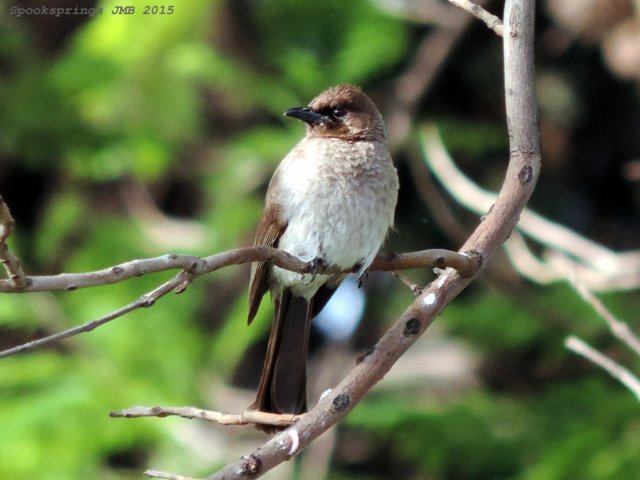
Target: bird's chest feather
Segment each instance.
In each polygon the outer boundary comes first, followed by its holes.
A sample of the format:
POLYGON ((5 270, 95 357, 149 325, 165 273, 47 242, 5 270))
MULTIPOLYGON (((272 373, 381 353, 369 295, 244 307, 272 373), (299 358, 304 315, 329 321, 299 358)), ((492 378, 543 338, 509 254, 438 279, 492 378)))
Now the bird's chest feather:
POLYGON ((353 143, 323 139, 308 142, 293 161, 285 163, 282 178, 287 194, 283 212, 288 224, 278 246, 305 260, 321 258, 327 263, 347 268, 357 263, 369 263, 380 247, 393 220, 397 187, 397 179, 385 145, 368 142, 353 143), (380 161, 380 154, 386 161, 380 161))

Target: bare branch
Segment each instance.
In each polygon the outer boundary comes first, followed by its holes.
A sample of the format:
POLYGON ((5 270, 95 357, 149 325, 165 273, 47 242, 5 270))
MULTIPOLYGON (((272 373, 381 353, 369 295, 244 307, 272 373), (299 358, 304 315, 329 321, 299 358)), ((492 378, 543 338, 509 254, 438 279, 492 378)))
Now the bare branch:
POLYGON ((576 336, 569 336, 565 341, 565 346, 569 349, 582 356, 604 369, 613 377, 619 381, 633 393, 640 402, 640 379, 627 369, 590 346, 576 336))
MULTIPOLYGON (((209 273, 229 266, 258 261, 270 261, 277 266, 300 273, 307 273, 311 271, 311 264, 303 261, 283 251, 267 246, 258 246, 235 249, 203 258, 191 255, 169 254, 153 258, 132 260, 115 266, 96 271, 79 273, 67 273, 49 276, 27 276, 23 286, 19 286, 7 280, 0 280, 0 293, 11 293, 53 291, 70 291, 83 288, 112 284, 151 273, 156 273, 173 269, 181 269, 197 276, 209 273)), ((371 271, 387 271, 414 268, 440 268, 448 266, 460 271, 463 275, 470 276, 478 269, 475 260, 463 254, 446 250, 435 249, 403 254, 384 254, 377 257, 369 269, 371 271)), ((342 271, 328 266, 317 273, 338 273, 342 271)))
POLYGON ((486 24, 486 26, 499 36, 503 37, 504 28, 502 20, 496 16, 490 13, 480 6, 468 0, 449 0, 449 2, 469 13, 486 24))
POLYGON ((83 288, 112 284, 150 273, 155 273, 172 269, 183 269, 187 271, 197 272, 203 270, 206 265, 203 259, 188 255, 180 255, 169 254, 153 258, 134 260, 101 270, 81 273, 65 273, 57 275, 43 276, 27 276, 24 287, 19 288, 6 282, 0 281, 0 292, 5 293, 39 292, 46 291, 71 291, 83 288))
POLYGON ((202 258, 190 255, 183 255, 169 254, 153 258, 134 260, 101 270, 81 273, 68 273, 50 276, 27 276, 25 288, 18 288, 5 281, 0 281, 0 292, 68 291, 83 288, 116 283, 149 273, 154 273, 174 269, 180 269, 198 276, 229 266, 264 260, 268 260, 281 267, 295 271, 307 272, 310 268, 308 264, 285 252, 269 247, 247 247, 228 251, 202 258))
MULTIPOLYGON (((570 272, 575 272, 576 277, 590 288, 596 290, 630 289, 640 287, 640 251, 633 251, 617 253, 580 235, 564 226, 553 222, 526 208, 517 227, 520 233, 548 247, 543 260, 538 260, 529 250, 521 236, 515 235, 504 243, 514 267, 521 273, 536 282, 548 283, 565 280, 570 272)), ((435 126, 428 126, 423 130, 422 141, 425 162, 441 184, 456 201, 470 210, 481 215, 491 209, 497 194, 483 189, 462 173, 456 166, 446 149, 435 126)), ((525 169, 522 176, 525 181, 528 174, 525 169)))
POLYGON ((128 418, 157 417, 178 416, 189 419, 200 419, 224 425, 241 425, 252 424, 271 425, 281 427, 287 427, 297 422, 301 415, 278 414, 249 410, 241 414, 227 414, 215 411, 205 410, 194 407, 187 406, 183 407, 166 407, 158 406, 154 407, 134 406, 123 410, 110 412, 111 418, 128 418))
POLYGON ((570 277, 570 281, 572 285, 585 301, 604 319, 613 335, 625 344, 640 357, 640 340, 629 327, 628 324, 616 318, 592 292, 584 285, 575 279, 570 277))
POLYGON ((543 253, 544 265, 560 279, 565 280, 568 276, 573 276, 594 291, 603 292, 610 291, 633 290, 640 287, 640 251, 637 250, 617 253, 611 252, 615 258, 612 258, 613 263, 609 263, 603 258, 598 258, 594 260, 605 260, 595 265, 591 265, 582 258, 573 258, 570 254, 550 249, 543 253))
POLYGON ((7 349, 0 352, 0 359, 35 349, 82 333, 89 332, 100 326, 135 310, 152 306, 157 300, 175 289, 178 293, 186 288, 186 285, 191 282, 193 274, 187 272, 183 272, 163 284, 159 287, 140 297, 135 301, 103 317, 52 335, 7 349))
POLYGON ((458 271, 463 277, 470 277, 478 272, 480 259, 471 251, 461 253, 438 249, 431 249, 416 252, 399 254, 395 253, 383 254, 377 256, 370 267, 368 271, 389 271, 419 268, 436 268, 441 269, 448 268, 452 268, 458 271))

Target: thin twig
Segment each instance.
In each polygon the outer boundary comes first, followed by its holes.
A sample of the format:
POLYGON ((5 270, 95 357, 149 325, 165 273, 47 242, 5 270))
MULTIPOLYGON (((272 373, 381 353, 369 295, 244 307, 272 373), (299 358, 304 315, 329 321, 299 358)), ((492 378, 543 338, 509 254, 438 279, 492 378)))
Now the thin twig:
POLYGON ((423 287, 415 283, 412 279, 405 275, 396 271, 390 273, 396 278, 403 282, 412 292, 416 296, 420 294, 423 290, 423 287))
POLYGON ((476 4, 468 0, 447 0, 452 4, 460 8, 474 16, 486 24, 486 26, 499 36, 503 37, 504 28, 502 20, 496 16, 490 13, 479 5, 476 4))
POLYGON ((529 247, 523 235, 517 229, 504 244, 504 250, 511 265, 522 277, 530 279, 537 283, 546 285, 560 280, 563 276, 542 259, 536 256, 529 247))
POLYGON ((613 377, 619 381, 633 393, 640 402, 640 379, 629 370, 590 346, 576 336, 569 336, 565 341, 565 346, 569 349, 582 356, 604 369, 613 377))
POLYGON ((640 357, 640 340, 629 327, 627 323, 617 319, 591 291, 583 284, 577 281, 575 278, 569 277, 571 284, 586 302, 604 319, 613 335, 625 344, 640 357))
POLYGON ((151 469, 144 472, 144 476, 151 478, 156 478, 166 480, 198 480, 197 478, 184 476, 168 473, 156 470, 151 469))
POLYGON ((32 341, 19 345, 15 347, 0 351, 0 359, 28 351, 83 333, 89 332, 100 326, 135 310, 152 306, 158 299, 174 290, 182 288, 191 281, 192 274, 186 272, 182 272, 163 284, 157 288, 143 295, 133 302, 104 316, 81 325, 32 341))
POLYGON ((134 406, 123 410, 110 412, 111 418, 128 418, 157 417, 178 416, 189 419, 200 419, 215 423, 222 425, 243 425, 250 424, 271 425, 281 427, 287 427, 299 421, 300 415, 282 414, 278 414, 263 412, 252 410, 248 410, 241 414, 229 414, 187 406, 183 407, 168 407, 158 406, 154 407, 134 406))

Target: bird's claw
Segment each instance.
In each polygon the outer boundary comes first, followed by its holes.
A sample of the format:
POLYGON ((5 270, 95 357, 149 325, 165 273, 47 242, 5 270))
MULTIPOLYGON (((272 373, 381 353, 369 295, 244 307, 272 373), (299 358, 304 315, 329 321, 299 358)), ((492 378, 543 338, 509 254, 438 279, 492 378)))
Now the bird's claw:
POLYGON ((327 265, 326 261, 322 258, 320 257, 316 257, 310 262, 311 266, 310 273, 315 277, 316 275, 320 273, 326 269, 327 265))
POLYGON ((322 257, 316 257, 308 263, 310 264, 309 274, 311 274, 311 278, 307 281, 305 279, 307 274, 302 274, 302 280, 303 284, 307 285, 311 283, 315 280, 316 276, 325 270, 328 266, 326 262, 322 257))

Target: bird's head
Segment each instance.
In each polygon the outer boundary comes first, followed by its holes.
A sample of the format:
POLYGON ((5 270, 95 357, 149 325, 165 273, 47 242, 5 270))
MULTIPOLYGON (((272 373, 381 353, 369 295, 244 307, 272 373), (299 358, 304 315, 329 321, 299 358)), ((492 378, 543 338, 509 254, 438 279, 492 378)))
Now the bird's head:
POLYGON ((311 101, 307 107, 298 107, 287 110, 284 115, 304 121, 307 125, 307 136, 312 137, 323 137, 343 139, 349 141, 385 141, 385 129, 382 117, 372 100, 357 86, 344 84, 329 88, 321 93, 311 101))

